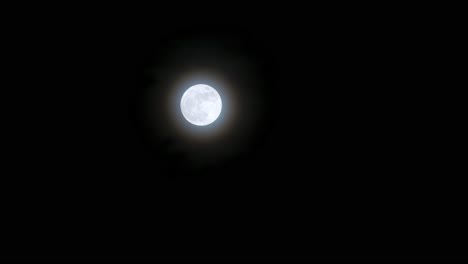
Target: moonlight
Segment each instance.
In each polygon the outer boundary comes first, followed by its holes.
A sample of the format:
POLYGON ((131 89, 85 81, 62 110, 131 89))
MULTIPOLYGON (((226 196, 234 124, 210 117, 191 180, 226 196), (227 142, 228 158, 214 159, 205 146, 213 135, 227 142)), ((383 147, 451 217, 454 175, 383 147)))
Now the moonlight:
POLYGON ((205 126, 210 124, 214 122, 219 116, 221 112, 222 106, 222 102, 221 98, 219 94, 215 89, 210 86, 203 84, 198 84, 189 88, 182 96, 180 105, 182 114, 187 121, 194 125, 201 126, 205 126))

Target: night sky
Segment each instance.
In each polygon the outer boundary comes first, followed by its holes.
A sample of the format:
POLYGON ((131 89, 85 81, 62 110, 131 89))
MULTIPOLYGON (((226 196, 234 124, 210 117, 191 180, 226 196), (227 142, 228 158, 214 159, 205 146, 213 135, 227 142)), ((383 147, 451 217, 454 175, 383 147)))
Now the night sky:
POLYGON ((452 238, 460 226, 455 223, 461 210, 450 201, 460 200, 461 193, 450 189, 457 181, 453 167, 442 153, 443 141, 435 140, 448 120, 439 112, 440 101, 434 100, 435 82, 428 81, 425 67, 433 59, 424 43, 430 27, 413 17, 413 11, 394 13, 378 7, 371 13, 360 7, 313 7, 301 11, 286 9, 279 12, 253 10, 232 16, 215 11, 188 16, 190 8, 170 15, 160 8, 153 12, 108 15, 87 26, 74 23, 60 31, 62 35, 52 46, 43 44, 58 54, 47 71, 60 73, 47 86, 54 88, 46 94, 34 90, 24 102, 38 110, 29 112, 28 129, 22 130, 27 151, 14 154, 22 160, 10 182, 14 210, 11 229, 15 234, 5 251, 11 256, 76 257, 122 257, 147 259, 212 258, 267 258, 302 259, 439 257, 462 254, 461 245, 452 238), (224 130, 216 135, 197 138, 179 127, 167 105, 174 86, 193 72, 205 73, 206 82, 221 81, 230 87, 237 103, 231 106, 236 115, 224 130))

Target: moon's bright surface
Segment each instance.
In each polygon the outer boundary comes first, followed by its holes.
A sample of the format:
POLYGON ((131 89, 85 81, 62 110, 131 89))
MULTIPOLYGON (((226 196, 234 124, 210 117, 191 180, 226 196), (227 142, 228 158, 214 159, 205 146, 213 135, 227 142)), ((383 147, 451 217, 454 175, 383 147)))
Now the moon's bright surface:
POLYGON ((183 115, 186 120, 192 124, 199 126, 205 126, 210 124, 214 122, 219 116, 221 112, 222 108, 222 102, 221 98, 219 94, 215 89, 208 85, 202 84, 198 84, 193 86, 186 90, 181 99, 180 107, 183 115))

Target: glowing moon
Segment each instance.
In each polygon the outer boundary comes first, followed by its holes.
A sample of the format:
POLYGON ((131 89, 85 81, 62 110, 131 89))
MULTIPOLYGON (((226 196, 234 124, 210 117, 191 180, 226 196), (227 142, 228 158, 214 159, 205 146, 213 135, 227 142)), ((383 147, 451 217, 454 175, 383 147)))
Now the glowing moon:
POLYGON ((198 84, 193 86, 186 90, 181 99, 180 107, 183 115, 186 120, 192 124, 199 126, 205 126, 210 124, 214 122, 219 116, 221 112, 222 106, 222 102, 221 98, 219 94, 215 89, 210 86, 203 84, 198 84))

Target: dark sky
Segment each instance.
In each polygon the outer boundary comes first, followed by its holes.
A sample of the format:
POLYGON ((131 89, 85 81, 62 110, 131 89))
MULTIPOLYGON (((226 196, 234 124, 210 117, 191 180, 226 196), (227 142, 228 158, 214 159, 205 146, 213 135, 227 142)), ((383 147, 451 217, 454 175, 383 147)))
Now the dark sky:
MULTIPOLYGON (((371 13, 362 7, 319 7, 276 12, 253 10, 232 16, 217 11, 191 16, 181 11, 170 14, 156 8, 154 12, 99 16, 88 27, 74 22, 60 30, 62 36, 50 44, 41 44, 59 54, 47 62, 47 72, 57 73, 51 82, 39 82, 54 89, 46 94, 34 88, 24 103, 37 109, 27 112, 29 123, 22 133, 27 151, 14 154, 22 160, 10 182, 14 209, 11 228, 14 232, 6 256, 101 256, 153 258, 191 257, 277 257, 303 259, 354 257, 363 258, 411 257, 463 255, 461 244, 455 241, 460 210, 453 202, 461 199, 461 193, 451 188, 458 185, 449 161, 441 153, 444 142, 436 139, 447 120, 440 111, 441 102, 434 99, 435 84, 425 73, 425 67, 433 58, 425 42, 430 26, 414 16, 414 11, 393 13, 377 6, 371 13), (241 103, 237 109, 239 116, 229 129, 213 141, 208 138, 202 142, 178 133, 163 105, 170 81, 199 66, 227 77, 241 103), (150 92, 154 95, 154 106, 159 112, 151 116, 146 111, 150 92)), ((50 34, 36 33, 45 40, 50 34)))

